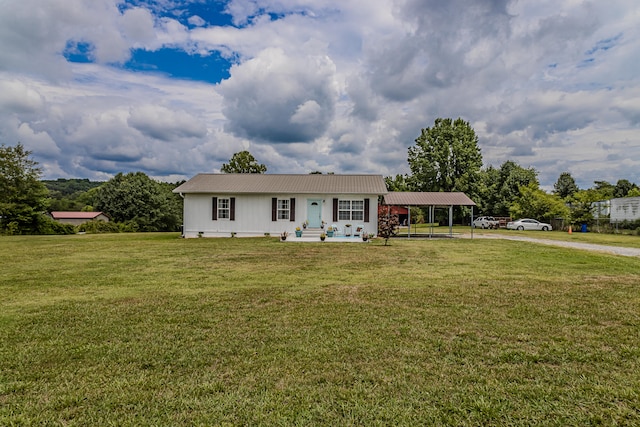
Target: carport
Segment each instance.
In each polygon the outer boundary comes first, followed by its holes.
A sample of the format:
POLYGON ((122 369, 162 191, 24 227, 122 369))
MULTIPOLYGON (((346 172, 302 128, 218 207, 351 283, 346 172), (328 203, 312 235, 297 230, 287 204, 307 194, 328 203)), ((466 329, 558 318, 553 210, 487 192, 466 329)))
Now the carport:
MULTIPOLYGON (((384 205, 391 206, 399 206, 406 207, 409 211, 412 206, 429 208, 429 238, 434 236, 433 230, 434 212, 436 208, 448 208, 448 215, 449 237, 453 237, 453 206, 467 206, 471 207, 471 219, 469 223, 471 230, 471 235, 473 238, 473 228, 471 225, 473 221, 475 203, 465 194, 461 192, 390 192, 384 196, 383 201, 384 205)), ((411 234, 410 228, 411 224, 411 215, 409 215, 407 237, 410 238, 411 234)))

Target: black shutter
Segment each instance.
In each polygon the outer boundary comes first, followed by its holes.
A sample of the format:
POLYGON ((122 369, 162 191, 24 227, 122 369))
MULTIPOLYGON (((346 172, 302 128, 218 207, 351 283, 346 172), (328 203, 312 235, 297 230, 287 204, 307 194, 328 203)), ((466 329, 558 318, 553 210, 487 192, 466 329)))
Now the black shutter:
POLYGON ((291 222, 295 222, 295 204, 296 200, 295 198, 291 198, 290 201, 290 220, 291 222))
POLYGON ((272 221, 277 221, 277 198, 272 198, 272 221))
POLYGON ((231 221, 235 221, 235 197, 231 197, 230 200, 230 219, 231 221))
POLYGON ((338 220, 338 200, 339 199, 335 198, 333 200, 333 222, 337 222, 338 220))
POLYGON ((364 222, 368 223, 369 221, 370 223, 370 199, 365 199, 364 202, 364 222))
POLYGON ((212 220, 215 221, 217 220, 217 197, 213 197, 212 200, 212 220))

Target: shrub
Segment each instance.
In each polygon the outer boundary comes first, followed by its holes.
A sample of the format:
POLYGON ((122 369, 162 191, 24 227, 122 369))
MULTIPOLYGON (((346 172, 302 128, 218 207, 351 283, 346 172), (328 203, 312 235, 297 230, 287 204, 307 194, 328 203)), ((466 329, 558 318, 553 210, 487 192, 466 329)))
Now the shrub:
POLYGON ((77 227, 78 232, 83 232, 91 234, 110 233, 120 233, 119 225, 114 222, 96 221, 89 221, 82 224, 77 227))
POLYGON ((49 216, 42 215, 38 220, 33 230, 33 234, 50 235, 64 235, 75 234, 75 227, 70 224, 64 224, 54 220, 48 217, 49 216))

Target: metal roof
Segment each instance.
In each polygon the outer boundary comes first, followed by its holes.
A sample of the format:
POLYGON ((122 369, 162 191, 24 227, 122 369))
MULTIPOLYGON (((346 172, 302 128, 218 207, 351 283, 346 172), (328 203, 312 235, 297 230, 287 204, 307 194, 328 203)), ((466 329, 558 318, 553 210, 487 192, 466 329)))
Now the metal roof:
POLYGON ((53 211, 49 214, 51 214, 52 218, 57 219, 92 219, 97 217, 101 214, 107 216, 101 212, 91 212, 69 211, 53 211))
POLYGON ((386 205, 401 206, 475 206, 476 204, 465 194, 461 192, 392 192, 384 195, 384 202, 386 205))
POLYGON ((198 174, 172 191, 176 193, 201 193, 234 194, 245 193, 296 194, 363 194, 382 195, 387 193, 386 185, 382 175, 295 174, 198 174))

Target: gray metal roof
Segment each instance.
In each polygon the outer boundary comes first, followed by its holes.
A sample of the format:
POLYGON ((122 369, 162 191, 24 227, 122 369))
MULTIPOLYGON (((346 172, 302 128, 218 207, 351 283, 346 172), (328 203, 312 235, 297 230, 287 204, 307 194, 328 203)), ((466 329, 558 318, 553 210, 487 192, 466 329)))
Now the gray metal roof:
POLYGON ((476 204, 465 194, 461 192, 392 192, 384 195, 384 202, 386 205, 405 206, 475 206, 476 204))
POLYGON ((382 175, 376 175, 296 174, 198 174, 172 191, 176 193, 208 193, 225 194, 254 193, 285 194, 363 194, 382 195, 388 193, 382 175))

